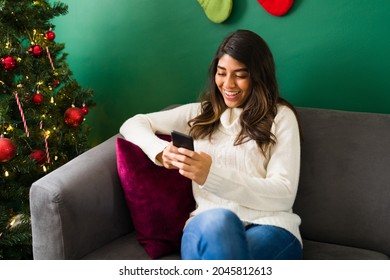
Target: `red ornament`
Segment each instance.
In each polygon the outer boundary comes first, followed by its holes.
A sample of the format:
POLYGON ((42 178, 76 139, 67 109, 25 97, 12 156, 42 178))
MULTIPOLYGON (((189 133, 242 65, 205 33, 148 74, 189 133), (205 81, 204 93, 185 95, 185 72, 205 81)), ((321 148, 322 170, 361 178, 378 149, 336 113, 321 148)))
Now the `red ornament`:
POLYGON ((33 103, 37 105, 38 105, 42 104, 44 99, 43 95, 38 92, 34 94, 32 98, 33 103))
POLYGON ((87 108, 84 104, 81 109, 83 111, 84 115, 87 115, 89 111, 88 106, 87 108))
POLYGON ((65 123, 70 126, 76 127, 80 125, 83 121, 84 119, 84 115, 83 111, 79 108, 75 107, 71 107, 66 110, 64 116, 65 123))
POLYGON ((7 56, 3 58, 1 58, 1 60, 3 68, 7 71, 11 71, 15 69, 16 65, 16 60, 11 56, 7 56))
POLYGON ((2 136, 0 138, 0 162, 6 162, 11 160, 16 154, 16 148, 12 141, 9 139, 2 136))
POLYGON ((59 86, 60 82, 59 80, 55 79, 54 79, 52 84, 53 86, 53 88, 57 88, 59 86))
POLYGON ((46 153, 41 150, 35 150, 28 156, 32 159, 35 160, 38 164, 42 164, 46 162, 46 153))
POLYGON ((45 33, 45 37, 48 41, 52 41, 54 40, 56 36, 54 32, 50 30, 45 33))
POLYGON ((41 46, 37 45, 33 45, 31 46, 30 46, 29 50, 29 54, 33 56, 34 57, 38 58, 42 57, 44 50, 41 46))

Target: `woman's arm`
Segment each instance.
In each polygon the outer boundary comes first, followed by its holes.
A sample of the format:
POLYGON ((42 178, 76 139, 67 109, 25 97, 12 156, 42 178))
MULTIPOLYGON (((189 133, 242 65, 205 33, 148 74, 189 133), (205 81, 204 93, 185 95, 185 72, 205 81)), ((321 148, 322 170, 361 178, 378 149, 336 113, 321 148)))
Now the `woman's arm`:
POLYGON ((188 133, 189 129, 187 122, 198 114, 200 109, 200 103, 192 103, 190 104, 183 105, 170 110, 162 111, 146 114, 138 114, 124 122, 120 128, 120 132, 124 137, 127 140, 139 146, 152 161, 158 164, 156 161, 156 157, 168 144, 167 142, 157 137, 156 134, 162 134, 169 135, 173 129, 184 133, 188 133))

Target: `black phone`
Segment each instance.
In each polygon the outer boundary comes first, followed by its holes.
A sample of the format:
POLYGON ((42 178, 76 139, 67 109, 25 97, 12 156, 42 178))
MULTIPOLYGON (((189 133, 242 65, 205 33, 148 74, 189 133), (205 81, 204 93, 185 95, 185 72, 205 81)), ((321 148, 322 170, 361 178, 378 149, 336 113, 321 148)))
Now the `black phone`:
POLYGON ((171 133, 173 145, 177 147, 181 147, 194 151, 194 147, 193 138, 190 136, 174 130, 171 133))

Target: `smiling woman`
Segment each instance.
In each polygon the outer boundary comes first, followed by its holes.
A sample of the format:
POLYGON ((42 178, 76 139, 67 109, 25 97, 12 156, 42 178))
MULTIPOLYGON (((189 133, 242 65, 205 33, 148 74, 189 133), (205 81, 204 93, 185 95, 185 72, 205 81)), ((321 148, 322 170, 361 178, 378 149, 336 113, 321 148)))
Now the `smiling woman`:
POLYGON ((236 139, 235 144, 240 144, 252 137, 262 149, 266 150, 268 145, 274 143, 275 139, 272 134, 271 129, 277 110, 277 105, 285 105, 295 112, 294 107, 280 96, 276 75, 275 65, 272 53, 266 42, 259 35, 247 30, 239 30, 229 35, 220 45, 209 68, 209 90, 202 95, 202 113, 191 121, 191 134, 194 138, 211 137, 212 133, 218 128, 219 119, 226 108, 242 108, 243 114, 240 120, 242 128, 236 139))
POLYGON ((181 255, 183 259, 299 259, 302 255, 302 244, 299 230, 300 218, 291 211, 297 190, 300 164, 300 138, 299 127, 294 108, 286 101, 280 97, 276 81, 274 61, 271 52, 263 39, 254 32, 246 30, 237 30, 225 38, 219 47, 209 69, 209 87, 203 96, 201 102, 184 105, 170 110, 147 114, 137 115, 127 120, 120 129, 121 134, 128 140, 139 146, 152 161, 169 169, 178 169, 180 174, 192 180, 192 189, 197 207, 190 215, 183 232, 181 247, 181 255), (170 142, 164 142, 154 134, 159 133, 168 133, 173 130, 189 134, 194 138, 195 151, 176 147, 170 142))

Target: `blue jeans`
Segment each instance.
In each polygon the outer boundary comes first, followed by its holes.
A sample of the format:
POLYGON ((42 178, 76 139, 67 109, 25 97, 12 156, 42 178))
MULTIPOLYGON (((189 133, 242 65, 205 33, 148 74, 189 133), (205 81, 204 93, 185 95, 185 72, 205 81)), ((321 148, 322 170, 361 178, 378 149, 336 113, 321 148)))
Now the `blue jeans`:
POLYGON ((232 211, 225 209, 219 208, 206 211, 194 217, 185 228, 183 233, 181 247, 181 257, 185 260, 234 260, 251 260, 302 259, 302 249, 301 244, 297 238, 288 231, 279 227, 267 225, 250 225, 245 227, 238 217, 232 211))

